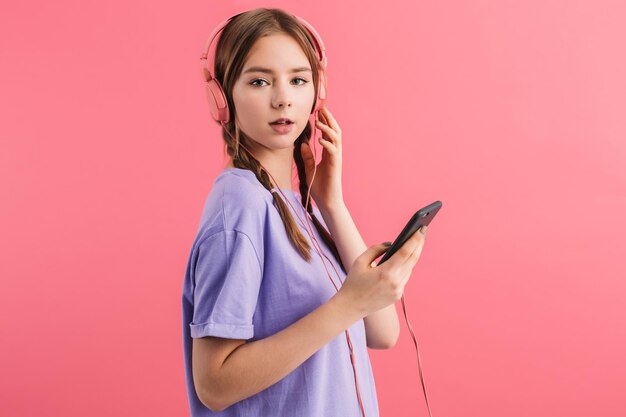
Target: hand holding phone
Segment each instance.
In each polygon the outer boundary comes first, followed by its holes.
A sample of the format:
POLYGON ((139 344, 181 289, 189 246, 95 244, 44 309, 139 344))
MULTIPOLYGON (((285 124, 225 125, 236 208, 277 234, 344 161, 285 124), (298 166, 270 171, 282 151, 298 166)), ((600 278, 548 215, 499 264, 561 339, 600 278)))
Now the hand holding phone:
POLYGON ((381 244, 371 246, 354 261, 338 294, 338 299, 347 300, 344 304, 348 310, 358 313, 358 317, 362 318, 393 303, 402 297, 404 287, 410 276, 412 269, 419 259, 423 243, 422 239, 417 239, 415 233, 421 226, 428 226, 442 205, 441 201, 437 201, 416 212, 389 248, 381 244), (409 245, 415 250, 411 255, 396 259, 391 256, 405 245, 409 245), (384 254, 384 256, 378 264, 379 265, 390 259, 395 264, 393 268, 380 268, 376 267, 374 260, 384 254))

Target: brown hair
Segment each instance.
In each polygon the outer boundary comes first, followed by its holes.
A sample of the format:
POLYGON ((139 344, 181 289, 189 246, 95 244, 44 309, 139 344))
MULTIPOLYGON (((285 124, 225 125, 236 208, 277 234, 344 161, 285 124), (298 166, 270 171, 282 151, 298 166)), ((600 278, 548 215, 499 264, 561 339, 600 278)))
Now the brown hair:
MULTIPOLYGON (((250 139, 240 130, 235 121, 232 94, 233 87, 243 69, 244 61, 255 41, 261 37, 278 33, 287 34, 296 40, 309 60, 312 70, 312 75, 315 91, 318 92, 320 61, 313 45, 313 40, 307 29, 293 16, 280 9, 257 8, 238 14, 231 19, 222 31, 215 48, 215 61, 214 77, 222 87, 228 103, 230 122, 225 124, 222 133, 228 155, 232 157, 234 166, 254 172, 258 180, 269 192, 273 186, 268 175, 261 167, 258 161, 246 151, 241 149, 240 142, 248 144, 250 139), (234 142, 231 135, 235 138, 234 142)), ((294 247, 308 263, 311 259, 310 245, 299 229, 285 203, 278 192, 272 192, 275 205, 283 221, 288 236, 294 247)), ((294 143, 294 160, 297 168, 302 205, 305 206, 308 189, 304 164, 301 152, 302 143, 308 143, 312 133, 310 122, 294 143)), ((315 216, 311 204, 307 208, 320 235, 344 270, 337 248, 330 234, 315 216)))

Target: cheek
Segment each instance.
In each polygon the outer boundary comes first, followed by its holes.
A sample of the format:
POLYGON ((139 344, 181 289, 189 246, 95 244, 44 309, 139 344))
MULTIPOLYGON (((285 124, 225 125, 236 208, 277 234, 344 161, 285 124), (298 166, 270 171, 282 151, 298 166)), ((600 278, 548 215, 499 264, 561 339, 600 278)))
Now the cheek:
POLYGON ((316 91, 313 85, 311 85, 310 89, 308 92, 307 97, 309 98, 308 103, 311 107, 316 98, 316 91))
POLYGON ((257 108, 267 102, 267 98, 257 92, 249 90, 243 90, 238 92, 237 101, 238 105, 244 108, 257 108))
POLYGON ((240 88, 241 89, 233 89, 233 100, 238 118, 243 121, 246 120, 253 119, 254 115, 258 113, 258 109, 262 106, 262 101, 258 95, 249 93, 244 90, 240 88))

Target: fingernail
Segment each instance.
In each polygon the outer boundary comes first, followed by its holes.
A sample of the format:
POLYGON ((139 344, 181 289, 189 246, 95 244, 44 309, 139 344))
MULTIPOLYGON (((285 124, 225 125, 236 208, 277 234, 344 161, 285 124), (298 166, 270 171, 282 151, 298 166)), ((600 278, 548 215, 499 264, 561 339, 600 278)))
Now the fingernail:
POLYGON ((426 236, 427 228, 427 227, 428 226, 424 225, 420 227, 420 232, 425 236, 426 236))
POLYGON ((386 246, 391 246, 392 244, 392 242, 383 242, 383 245, 386 246))

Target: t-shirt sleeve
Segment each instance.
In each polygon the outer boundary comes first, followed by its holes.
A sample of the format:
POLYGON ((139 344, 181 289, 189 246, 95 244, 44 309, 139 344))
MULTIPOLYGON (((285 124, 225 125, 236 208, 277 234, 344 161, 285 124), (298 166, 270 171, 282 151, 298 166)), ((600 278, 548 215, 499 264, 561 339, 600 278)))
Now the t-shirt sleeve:
POLYGON ((211 336, 239 339, 250 339, 254 336, 253 317, 256 307, 262 279, 262 268, 256 251, 249 237, 244 233, 233 230, 224 230, 213 234, 205 239, 199 244, 195 270, 195 285, 193 295, 193 316, 190 328, 192 338, 211 336))

